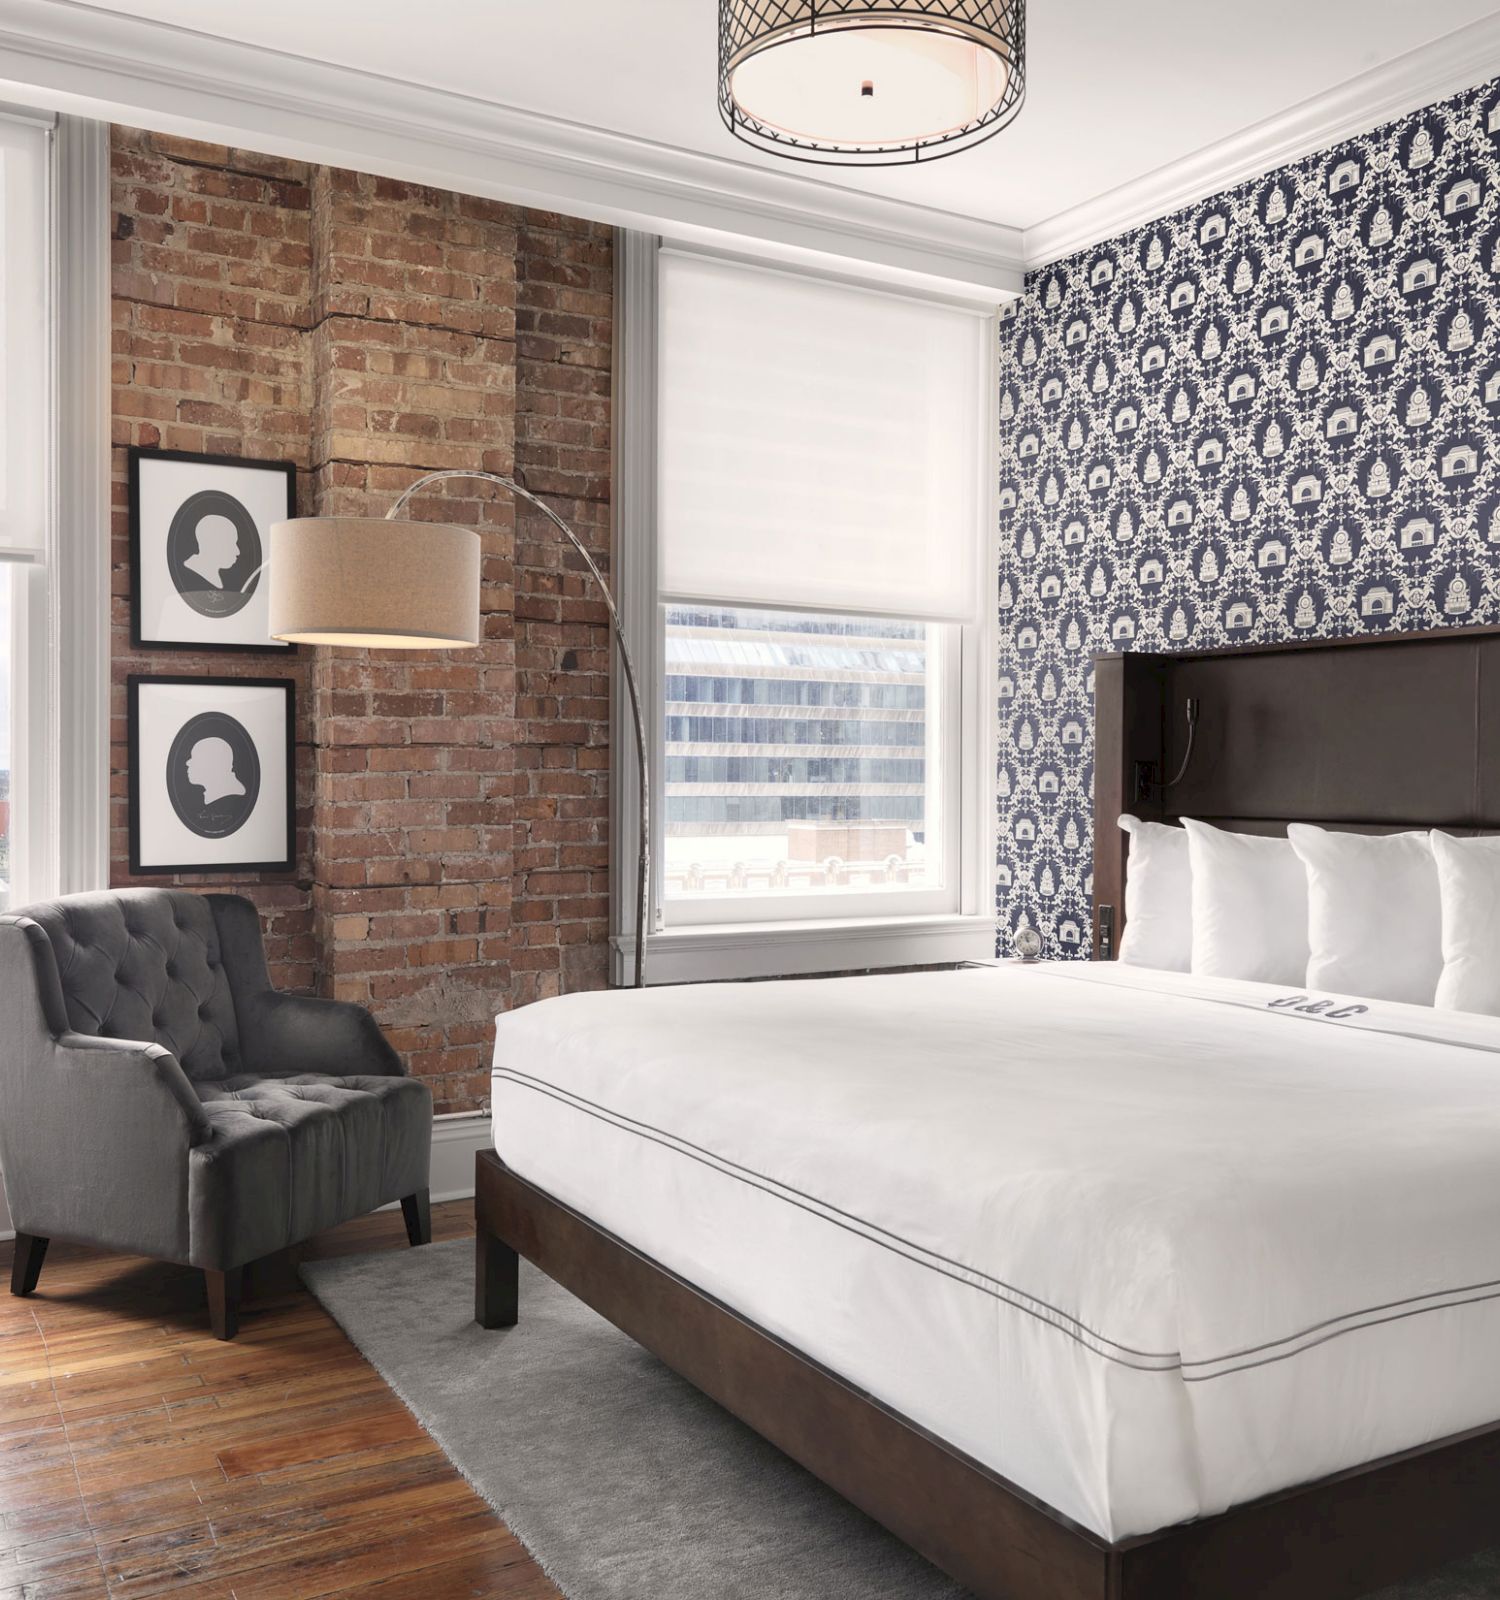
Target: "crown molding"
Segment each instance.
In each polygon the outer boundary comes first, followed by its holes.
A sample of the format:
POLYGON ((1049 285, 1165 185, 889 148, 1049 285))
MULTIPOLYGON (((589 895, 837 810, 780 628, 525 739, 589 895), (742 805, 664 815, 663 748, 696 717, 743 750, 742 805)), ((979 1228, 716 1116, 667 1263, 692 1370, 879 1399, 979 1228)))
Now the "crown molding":
POLYGON ((1356 136, 1500 74, 1500 15, 1499 11, 1346 81, 1341 85, 1078 206, 1066 210, 1024 231, 1024 257, 1028 272, 1075 253, 1356 136))
POLYGON ((609 131, 67 0, 0 0, 0 97, 287 157, 350 167, 620 226, 791 259, 842 265, 888 281, 942 288, 990 304, 1020 291, 1024 268, 1017 229, 848 189, 796 173, 678 149, 609 131))
POLYGON ((0 0, 0 100, 380 173, 697 243, 849 272, 990 304, 1019 292, 1024 274, 1500 74, 1500 14, 1479 20, 1225 139, 1024 230, 845 188, 829 180, 680 149, 594 127, 67 0, 0 0))

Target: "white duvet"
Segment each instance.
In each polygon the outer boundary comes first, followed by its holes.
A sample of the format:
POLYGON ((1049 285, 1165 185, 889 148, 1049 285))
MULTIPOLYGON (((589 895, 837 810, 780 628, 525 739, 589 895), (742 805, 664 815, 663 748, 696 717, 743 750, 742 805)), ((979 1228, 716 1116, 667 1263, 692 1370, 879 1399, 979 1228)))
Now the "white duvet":
POLYGON ((1500 1417, 1500 1020, 1107 965, 1068 964, 835 980, 716 985, 577 995, 543 1002, 499 1018, 494 1079, 495 1147, 511 1168, 1080 1523, 1111 1539, 1144 1533, 1500 1417))

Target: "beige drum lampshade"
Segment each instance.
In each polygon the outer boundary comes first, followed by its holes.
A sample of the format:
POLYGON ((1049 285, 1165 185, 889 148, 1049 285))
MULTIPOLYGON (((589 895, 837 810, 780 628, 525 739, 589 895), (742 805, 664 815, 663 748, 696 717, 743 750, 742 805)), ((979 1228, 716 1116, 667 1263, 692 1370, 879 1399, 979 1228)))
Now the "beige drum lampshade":
POLYGON ((332 517, 294 519, 272 525, 269 540, 269 631, 276 639, 295 643, 421 649, 475 646, 479 641, 480 538, 473 530, 442 524, 370 518, 332 517))

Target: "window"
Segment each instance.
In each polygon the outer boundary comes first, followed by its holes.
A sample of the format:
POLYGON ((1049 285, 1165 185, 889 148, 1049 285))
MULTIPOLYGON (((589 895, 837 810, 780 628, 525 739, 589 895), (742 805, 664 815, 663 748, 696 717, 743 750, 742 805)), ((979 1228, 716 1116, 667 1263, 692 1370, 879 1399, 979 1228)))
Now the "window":
POLYGON ((991 551, 993 315, 975 308, 674 246, 647 256, 656 293, 652 364, 656 416, 650 561, 625 546, 623 581, 648 570, 651 599, 656 648, 647 655, 655 760, 653 981, 901 964, 992 952, 987 725, 991 551))
POLYGON ((108 582, 108 352, 107 127, 80 119, 0 112, 0 906, 7 907, 66 891, 104 886, 106 869, 108 582))
POLYGON ((14 675, 12 663, 12 643, 16 630, 13 625, 15 610, 10 565, 0 562, 0 910, 9 909, 13 903, 10 889, 15 876, 12 864, 12 785, 14 768, 11 731, 14 675))
POLYGON ((923 622, 701 605, 665 607, 662 891, 669 923, 837 914, 842 903, 900 914, 947 909, 957 863, 943 779, 953 723, 949 677, 957 643, 953 629, 923 622))
POLYGON ((44 704, 48 693, 46 650, 31 647, 46 638, 46 564, 48 548, 50 446, 49 136, 44 126, 0 118, 0 451, 0 908, 56 890, 47 870, 48 798, 43 772, 28 759, 35 719, 27 715, 33 695, 44 704))

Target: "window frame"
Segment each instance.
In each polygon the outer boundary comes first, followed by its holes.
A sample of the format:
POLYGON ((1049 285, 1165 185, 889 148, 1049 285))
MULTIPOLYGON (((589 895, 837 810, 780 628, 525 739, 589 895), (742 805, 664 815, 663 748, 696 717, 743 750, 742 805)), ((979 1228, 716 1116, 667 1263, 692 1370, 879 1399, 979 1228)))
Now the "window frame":
MULTIPOLYGON (((613 517, 615 593, 628 637, 650 645, 636 650, 652 780, 650 928, 647 937, 647 982, 662 983, 837 972, 993 959, 996 924, 994 900, 996 723, 994 685, 998 627, 992 597, 998 568, 998 483, 992 449, 982 451, 975 583, 982 600, 979 622, 952 625, 944 685, 953 696, 944 719, 948 766, 942 775, 946 851, 956 868, 938 908, 915 909, 902 893, 869 896, 858 910, 791 915, 764 902, 769 915, 711 920, 667 915, 663 877, 665 740, 664 733, 665 627, 657 580, 656 517, 657 428, 658 236, 620 228, 616 234, 613 517)), ((904 293, 974 311, 984 354, 980 366, 982 439, 987 447, 998 442, 998 307, 955 295, 931 295, 809 266, 805 270, 825 280, 904 293)), ((612 694, 612 829, 617 843, 637 836, 636 757, 624 687, 617 672, 612 694)), ((611 976, 616 983, 629 982, 635 952, 634 854, 617 846, 611 858, 611 976)), ((670 248, 747 259, 679 239, 670 248)))
POLYGON ((101 122, 0 104, 0 118, 40 128, 46 140, 44 238, 46 293, 45 462, 44 524, 36 550, 5 557, 12 577, 12 755, 11 908, 56 895, 103 888, 109 882, 110 419, 109 129, 101 122))

